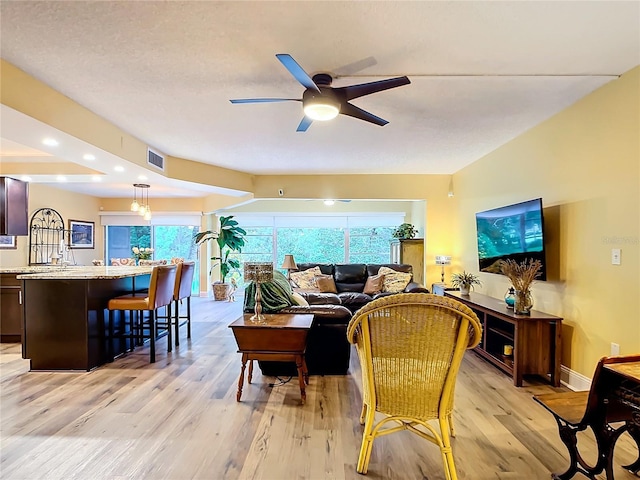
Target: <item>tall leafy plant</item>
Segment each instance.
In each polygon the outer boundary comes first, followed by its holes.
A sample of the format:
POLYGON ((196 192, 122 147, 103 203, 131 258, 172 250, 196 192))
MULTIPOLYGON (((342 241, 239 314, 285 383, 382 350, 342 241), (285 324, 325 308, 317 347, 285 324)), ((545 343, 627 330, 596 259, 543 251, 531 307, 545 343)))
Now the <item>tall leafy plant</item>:
POLYGON ((207 241, 215 240, 219 248, 220 255, 210 258, 219 262, 212 265, 212 268, 220 264, 221 282, 225 283, 226 278, 232 270, 240 267, 240 262, 236 259, 228 257, 235 252, 240 253, 245 244, 246 231, 239 226, 237 221, 231 216, 226 217, 220 216, 219 231, 209 230, 197 233, 194 237, 195 243, 199 245, 207 241))

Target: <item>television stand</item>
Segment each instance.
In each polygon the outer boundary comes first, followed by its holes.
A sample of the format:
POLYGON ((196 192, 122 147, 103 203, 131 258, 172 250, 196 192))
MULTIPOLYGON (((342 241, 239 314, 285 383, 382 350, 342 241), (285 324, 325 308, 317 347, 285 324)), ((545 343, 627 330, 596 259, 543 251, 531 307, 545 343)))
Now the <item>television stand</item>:
POLYGON ((468 295, 462 295, 456 291, 444 291, 445 296, 453 298, 470 307, 478 316, 483 328, 482 340, 474 350, 480 356, 513 377, 514 386, 521 387, 523 382, 523 375, 540 375, 554 386, 560 387, 561 344, 562 318, 531 309, 530 315, 516 315, 513 310, 507 309, 505 302, 473 291, 468 295), (510 350, 504 346, 513 346, 512 355, 505 355, 510 350))

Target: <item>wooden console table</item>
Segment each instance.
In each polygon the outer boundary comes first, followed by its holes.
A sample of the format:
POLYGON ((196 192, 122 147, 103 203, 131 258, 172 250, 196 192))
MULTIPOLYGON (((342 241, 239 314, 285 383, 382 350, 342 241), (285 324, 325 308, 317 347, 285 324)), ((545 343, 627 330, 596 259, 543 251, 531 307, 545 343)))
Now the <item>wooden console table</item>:
POLYGON ((265 319, 264 323, 255 323, 250 320, 251 314, 245 314, 228 326, 233 330, 238 347, 238 352, 242 354, 242 363, 236 399, 239 403, 241 398, 246 364, 249 360, 248 384, 252 382, 253 366, 253 360, 290 361, 295 361, 298 373, 302 404, 306 401, 305 384, 308 384, 308 373, 304 357, 308 333, 314 318, 313 314, 270 314, 264 315, 265 319))
POLYGON ((546 379, 550 378, 550 383, 556 387, 560 385, 561 345, 562 318, 534 310, 528 315, 516 315, 513 310, 507 309, 504 301, 474 292, 464 296, 454 291, 445 291, 445 296, 453 298, 467 305, 478 315, 483 327, 483 337, 481 343, 473 350, 479 355, 513 377, 514 385, 520 387, 526 374, 540 375, 546 379), (514 346, 512 355, 504 355, 506 345, 514 346))

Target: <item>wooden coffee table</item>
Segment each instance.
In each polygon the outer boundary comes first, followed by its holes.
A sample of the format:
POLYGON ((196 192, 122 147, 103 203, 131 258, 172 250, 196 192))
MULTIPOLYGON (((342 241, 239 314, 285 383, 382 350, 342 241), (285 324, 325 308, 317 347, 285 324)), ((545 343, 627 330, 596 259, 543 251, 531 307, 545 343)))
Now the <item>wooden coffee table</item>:
POLYGON ((308 373, 304 356, 306 347, 308 333, 314 318, 313 314, 266 314, 263 324, 250 321, 251 314, 245 314, 228 326, 233 330, 238 347, 238 352, 242 354, 242 363, 236 399, 240 401, 242 392, 246 362, 249 361, 248 383, 252 382, 253 366, 253 360, 292 361, 296 363, 301 394, 302 404, 306 401, 305 384, 308 384, 308 373))

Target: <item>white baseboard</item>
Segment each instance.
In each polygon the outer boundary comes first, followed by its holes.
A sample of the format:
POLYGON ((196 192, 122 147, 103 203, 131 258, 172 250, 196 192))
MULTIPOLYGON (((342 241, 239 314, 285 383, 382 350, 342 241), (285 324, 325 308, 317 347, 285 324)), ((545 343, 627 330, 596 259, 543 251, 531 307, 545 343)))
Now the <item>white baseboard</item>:
POLYGON ((591 384, 591 378, 585 376, 574 371, 563 365, 561 365, 561 383, 570 389, 574 391, 586 391, 590 390, 591 384))

